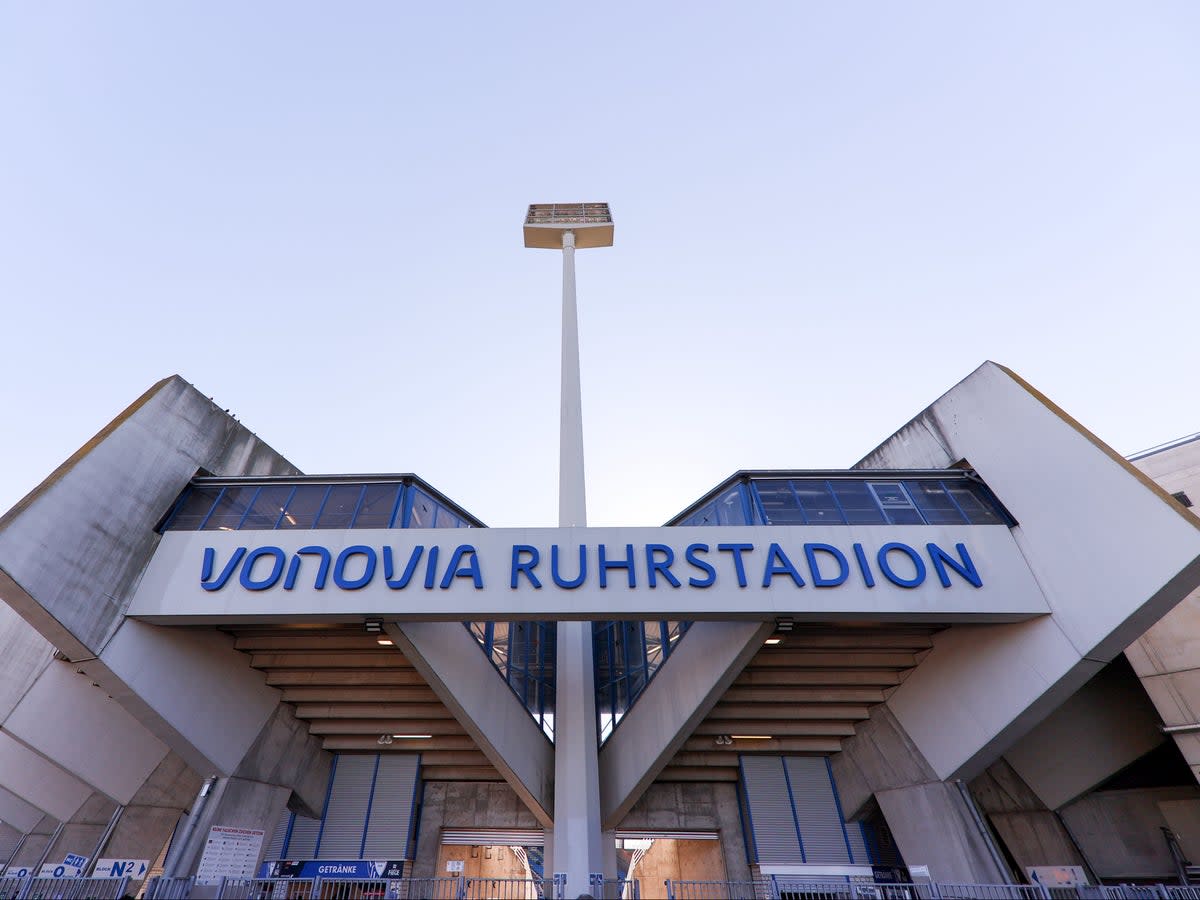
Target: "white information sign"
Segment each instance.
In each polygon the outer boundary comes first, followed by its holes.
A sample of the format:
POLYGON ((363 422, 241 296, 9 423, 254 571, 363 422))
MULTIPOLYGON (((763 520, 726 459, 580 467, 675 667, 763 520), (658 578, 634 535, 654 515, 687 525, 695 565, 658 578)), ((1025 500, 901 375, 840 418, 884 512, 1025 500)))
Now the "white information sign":
POLYGON ((462 873, 464 870, 464 860, 448 860, 446 866, 446 871, 453 874, 462 873))
POLYGON ((93 877, 102 878, 115 878, 128 877, 134 880, 144 879, 151 863, 148 859, 109 859, 103 858, 98 860, 93 872, 93 877))
POLYGON ((65 863, 48 863, 42 865, 37 876, 44 878, 70 878, 79 877, 82 873, 81 867, 69 865, 65 863))
POLYGON ((265 834, 263 830, 219 826, 212 826, 197 872, 197 884, 217 885, 223 877, 254 878, 265 834))

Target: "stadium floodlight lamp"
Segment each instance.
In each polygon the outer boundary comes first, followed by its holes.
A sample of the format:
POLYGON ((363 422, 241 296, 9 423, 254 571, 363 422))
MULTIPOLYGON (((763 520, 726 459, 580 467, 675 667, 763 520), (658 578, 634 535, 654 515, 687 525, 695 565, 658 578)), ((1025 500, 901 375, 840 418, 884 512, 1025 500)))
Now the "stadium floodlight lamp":
POLYGON ((608 203, 561 203, 557 204, 530 204, 524 224, 524 247, 563 250, 563 236, 566 231, 574 234, 574 247, 578 249, 613 246, 614 226, 608 203))

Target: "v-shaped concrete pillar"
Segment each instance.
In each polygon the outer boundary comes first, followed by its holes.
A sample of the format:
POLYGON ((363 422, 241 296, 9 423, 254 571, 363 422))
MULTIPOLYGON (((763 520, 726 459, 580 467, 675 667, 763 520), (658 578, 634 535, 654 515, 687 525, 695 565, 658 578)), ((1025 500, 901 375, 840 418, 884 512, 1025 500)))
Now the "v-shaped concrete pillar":
POLYGON ((602 819, 604 828, 614 830, 679 749, 774 630, 773 622, 698 622, 693 624, 655 675, 599 753, 602 819))
POLYGON ((459 623, 404 623, 386 625, 385 630, 442 701, 451 711, 483 752, 545 828, 552 828, 553 811, 554 747, 484 654, 470 632, 459 623))

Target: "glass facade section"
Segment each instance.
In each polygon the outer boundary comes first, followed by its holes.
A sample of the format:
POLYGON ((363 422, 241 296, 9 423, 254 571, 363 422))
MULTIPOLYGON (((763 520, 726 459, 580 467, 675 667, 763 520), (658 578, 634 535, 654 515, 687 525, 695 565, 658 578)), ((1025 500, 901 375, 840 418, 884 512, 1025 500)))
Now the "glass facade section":
POLYGON ((555 678, 556 653, 556 621, 511 621, 507 622, 476 622, 464 623, 479 643, 480 647, 550 740, 554 739, 555 678))
POLYGON ((741 483, 724 489, 713 499, 707 500, 670 525, 687 526, 748 524, 755 525, 941 525, 950 524, 965 525, 1015 524, 984 483, 957 471, 949 471, 943 475, 914 477, 908 475, 848 478, 747 476, 741 483))
POLYGON ((599 739, 602 744, 611 734, 668 656, 690 623, 674 621, 600 621, 593 624, 595 683, 599 739))
POLYGON ((277 479, 264 483, 223 483, 215 479, 194 481, 181 496, 162 527, 163 531, 225 530, 290 530, 418 528, 470 528, 479 524, 416 484, 403 481, 336 482, 326 483, 277 479))

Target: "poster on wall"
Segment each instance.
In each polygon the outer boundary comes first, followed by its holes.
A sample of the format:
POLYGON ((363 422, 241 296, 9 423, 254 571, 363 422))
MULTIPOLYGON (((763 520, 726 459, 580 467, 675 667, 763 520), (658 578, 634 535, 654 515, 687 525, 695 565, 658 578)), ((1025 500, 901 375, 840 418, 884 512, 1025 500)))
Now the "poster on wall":
POLYGON ((229 827, 216 825, 211 828, 197 872, 196 878, 197 884, 212 885, 219 884, 223 877, 253 878, 265 835, 264 830, 229 827))

